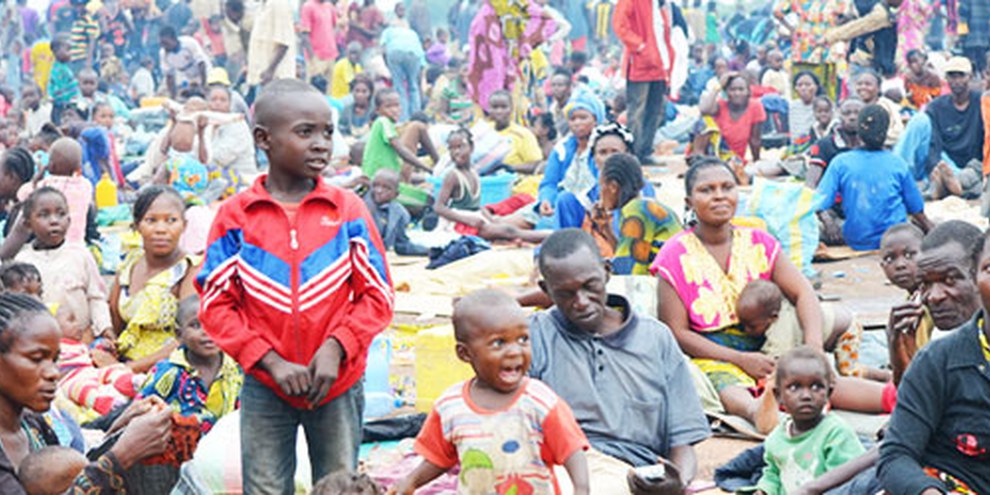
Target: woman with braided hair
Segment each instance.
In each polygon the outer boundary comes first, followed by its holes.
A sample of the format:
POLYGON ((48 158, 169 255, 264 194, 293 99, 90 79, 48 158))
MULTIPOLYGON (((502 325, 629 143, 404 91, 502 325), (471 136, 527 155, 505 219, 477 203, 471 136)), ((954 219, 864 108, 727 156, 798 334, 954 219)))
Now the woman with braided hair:
POLYGON ((618 153, 607 158, 601 166, 598 185, 599 199, 585 217, 583 230, 589 231, 596 240, 604 257, 612 259, 612 273, 619 275, 648 275, 650 265, 664 242, 682 229, 681 224, 675 213, 667 206, 651 198, 642 196, 644 182, 641 165, 634 155, 627 153, 618 153))
POLYGON ((31 180, 35 172, 35 163, 30 152, 22 147, 13 147, 4 152, 0 159, 0 200, 3 206, 3 211, 0 216, 5 219, 16 198, 17 192, 21 186, 31 180))
MULTIPOLYGON (((0 494, 21 495, 26 492, 17 473, 23 461, 30 454, 58 444, 56 435, 40 414, 48 410, 54 398, 59 374, 56 362, 59 353, 61 333, 58 324, 41 301, 26 294, 0 293, 0 494)), ((167 407, 155 413, 153 401, 140 403, 124 413, 112 429, 123 428, 123 432, 112 448, 93 462, 85 466, 68 487, 58 487, 72 494, 102 494, 123 493, 126 489, 123 473, 141 459, 162 453, 166 447, 171 425, 171 412, 167 407)), ((65 467, 53 465, 45 476, 51 480, 61 479, 65 467)))

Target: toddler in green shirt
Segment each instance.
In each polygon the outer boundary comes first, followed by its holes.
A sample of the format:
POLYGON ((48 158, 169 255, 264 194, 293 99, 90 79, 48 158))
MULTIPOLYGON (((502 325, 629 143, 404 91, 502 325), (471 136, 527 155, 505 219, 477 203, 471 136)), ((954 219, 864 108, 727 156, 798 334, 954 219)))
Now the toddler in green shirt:
POLYGON ((756 493, 766 495, 782 495, 793 493, 828 472, 863 454, 864 448, 851 427, 838 417, 824 411, 835 382, 830 364, 821 352, 802 345, 786 353, 777 363, 774 396, 790 416, 776 427, 766 439, 764 457, 766 465, 756 493))

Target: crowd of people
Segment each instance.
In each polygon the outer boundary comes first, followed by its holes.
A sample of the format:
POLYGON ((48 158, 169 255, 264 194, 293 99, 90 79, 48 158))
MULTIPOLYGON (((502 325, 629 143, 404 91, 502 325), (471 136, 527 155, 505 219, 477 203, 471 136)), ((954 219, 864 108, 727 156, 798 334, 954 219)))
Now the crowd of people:
POLYGON ((746 6, 671 0, 379 0, 9 0, 0 7, 0 282, 0 493, 294 493, 297 463, 311 466, 312 493, 411 493, 452 471, 460 493, 690 494, 699 468, 694 446, 713 435, 706 414, 739 416, 766 437, 752 490, 765 495, 808 493, 990 494, 990 242, 990 235, 963 221, 933 222, 926 203, 956 196, 990 217, 990 4, 985 0, 774 0, 746 6), (364 377, 372 341, 393 323, 396 295, 389 267, 391 256, 429 256, 433 267, 488 243, 533 247, 538 283, 512 294, 487 288, 457 299, 452 316, 456 358, 471 366, 475 376, 442 392, 415 437, 416 465, 390 487, 357 470, 363 434, 364 377), (887 333, 889 366, 874 368, 859 359, 864 328, 846 308, 822 303, 785 240, 739 206, 751 186, 771 181, 812 190, 812 240, 877 253, 887 280, 908 295, 891 310, 887 333), (193 456, 210 437, 241 448, 238 474, 212 486, 193 456), (831 409, 891 415, 880 439, 865 443, 831 409), (659 200, 654 179, 683 160, 684 213, 659 200), (614 277, 648 279, 655 305, 643 312, 633 296, 605 290, 614 277), (235 415, 239 430, 216 426, 235 415), (309 449, 296 449, 300 427, 309 449))

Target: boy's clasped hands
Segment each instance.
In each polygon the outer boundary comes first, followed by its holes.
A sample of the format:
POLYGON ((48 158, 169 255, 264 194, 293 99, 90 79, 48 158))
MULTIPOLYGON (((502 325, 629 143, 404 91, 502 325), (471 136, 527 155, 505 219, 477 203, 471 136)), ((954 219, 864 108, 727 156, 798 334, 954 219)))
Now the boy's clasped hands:
POLYGON ((260 365, 268 372, 279 387, 287 396, 305 396, 310 408, 317 408, 327 396, 330 389, 338 377, 340 366, 345 356, 343 348, 335 338, 329 338, 319 348, 307 366, 285 360, 275 350, 270 350, 261 358, 260 365))

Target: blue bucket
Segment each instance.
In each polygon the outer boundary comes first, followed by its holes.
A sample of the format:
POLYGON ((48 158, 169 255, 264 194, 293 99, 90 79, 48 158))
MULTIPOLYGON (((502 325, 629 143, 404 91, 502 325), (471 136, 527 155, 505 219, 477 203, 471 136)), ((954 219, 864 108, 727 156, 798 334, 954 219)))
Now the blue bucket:
MULTIPOLYGON (((484 206, 500 202, 509 198, 512 194, 512 187, 517 177, 515 173, 502 172, 497 174, 481 177, 481 191, 480 204, 484 206)), ((444 177, 430 177, 426 179, 433 187, 433 193, 434 197, 438 194, 444 177)))

